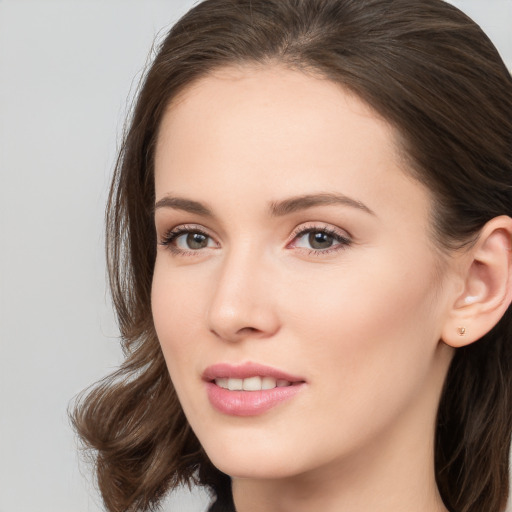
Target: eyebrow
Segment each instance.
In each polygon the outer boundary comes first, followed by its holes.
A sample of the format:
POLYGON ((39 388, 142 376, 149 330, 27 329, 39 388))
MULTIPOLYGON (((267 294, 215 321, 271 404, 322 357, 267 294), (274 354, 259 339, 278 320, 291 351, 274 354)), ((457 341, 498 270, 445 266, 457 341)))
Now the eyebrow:
POLYGON ((191 213, 196 214, 207 217, 213 217, 213 213, 208 207, 201 203, 196 201, 178 197, 166 196, 156 202, 155 207, 155 211, 161 208, 171 208, 185 211, 191 213))
MULTIPOLYGON (((355 208, 375 216, 374 212, 362 202, 341 194, 327 193, 303 195, 294 197, 279 201, 272 201, 269 205, 269 214, 273 217, 279 217, 288 215, 297 211, 303 210, 323 205, 340 205, 355 208)), ((166 196, 156 202, 155 206, 155 210, 162 208, 171 208, 180 210, 206 217, 214 218, 214 215, 211 209, 203 203, 189 199, 171 196, 166 196)))
POLYGON ((374 212, 362 202, 351 198, 342 194, 328 193, 320 193, 294 197, 280 201, 271 202, 269 207, 271 215, 277 217, 286 215, 301 210, 323 205, 339 205, 352 207, 358 209, 375 216, 374 212))

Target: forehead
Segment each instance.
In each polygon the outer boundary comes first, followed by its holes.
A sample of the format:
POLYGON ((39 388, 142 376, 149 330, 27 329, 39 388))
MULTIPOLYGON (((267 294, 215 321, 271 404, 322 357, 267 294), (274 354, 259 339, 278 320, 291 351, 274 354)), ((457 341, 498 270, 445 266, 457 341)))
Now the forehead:
POLYGON ((326 131, 336 126, 333 136, 338 135, 340 121, 346 125, 351 124, 348 131, 354 133, 354 138, 345 132, 343 139, 336 140, 341 151, 344 145, 353 144, 358 139, 354 129, 373 129, 373 135, 378 136, 392 154, 397 148, 395 130, 371 108, 348 90, 327 79, 276 65, 248 65, 221 68, 198 80, 187 87, 173 99, 167 109, 160 127, 157 151, 162 149, 162 142, 165 138, 164 145, 169 145, 169 139, 164 137, 178 125, 172 136, 178 138, 183 130, 192 129, 199 135, 205 122, 221 124, 226 134, 231 127, 240 140, 244 135, 261 135, 266 132, 278 143, 302 136, 311 137, 315 132, 325 140, 326 131))
POLYGON ((391 196, 403 214, 411 217, 411 209, 425 217, 429 206, 427 191, 404 170, 405 166, 399 152, 395 130, 366 104, 353 94, 329 80, 273 65, 269 66, 247 66, 221 69, 199 80, 177 97, 167 109, 161 124, 155 156, 155 182, 157 198, 165 194, 182 194, 210 202, 229 192, 239 198, 238 205, 247 208, 258 199, 275 200, 288 196, 319 192, 331 192, 355 196, 376 211, 381 207, 387 207, 391 196))

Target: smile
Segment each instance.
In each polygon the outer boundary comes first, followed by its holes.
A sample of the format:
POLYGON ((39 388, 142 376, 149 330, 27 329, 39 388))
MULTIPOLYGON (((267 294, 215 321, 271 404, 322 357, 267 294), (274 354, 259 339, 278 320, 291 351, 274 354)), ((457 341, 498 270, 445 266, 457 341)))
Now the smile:
POLYGON ((218 364, 207 368, 203 374, 208 398, 210 403, 217 411, 227 415, 236 416, 254 416, 262 414, 275 407, 291 399, 305 387, 306 383, 304 379, 296 377, 274 368, 253 363, 247 363, 242 365, 218 364))
POLYGON ((232 391, 254 391, 269 390, 278 387, 285 387, 293 385, 290 381, 283 379, 276 379, 272 377, 265 377, 256 376, 243 379, 235 378, 218 378, 214 381, 217 386, 232 391))

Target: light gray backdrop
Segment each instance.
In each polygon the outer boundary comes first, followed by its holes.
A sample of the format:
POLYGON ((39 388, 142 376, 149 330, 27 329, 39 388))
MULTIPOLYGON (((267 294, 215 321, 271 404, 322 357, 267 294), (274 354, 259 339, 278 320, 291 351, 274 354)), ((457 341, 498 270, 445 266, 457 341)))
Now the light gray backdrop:
MULTIPOLYGON (((154 39, 193 4, 193 0, 0 0, 0 512, 98 512, 102 509, 87 466, 79 466, 74 438, 68 423, 66 408, 76 393, 114 368, 121 358, 116 337, 117 332, 105 287, 102 226, 106 192, 127 107, 154 39)), ((512 69, 512 0, 457 0, 453 2, 474 17, 489 34, 512 69)), ((192 496, 182 493, 169 502, 169 510, 197 512, 204 510, 207 498, 199 493, 192 496)))

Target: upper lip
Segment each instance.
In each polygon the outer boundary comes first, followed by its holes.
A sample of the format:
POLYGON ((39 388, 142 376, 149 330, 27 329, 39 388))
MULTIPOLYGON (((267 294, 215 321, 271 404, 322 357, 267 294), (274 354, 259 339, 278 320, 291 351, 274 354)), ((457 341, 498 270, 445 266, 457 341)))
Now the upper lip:
POLYGON ((292 383, 297 382, 303 382, 306 380, 301 377, 293 375, 276 368, 252 362, 248 362, 241 364, 221 363, 215 364, 206 368, 202 375, 203 380, 210 381, 220 378, 236 378, 243 379, 256 376, 265 377, 272 377, 278 380, 285 380, 292 383))

